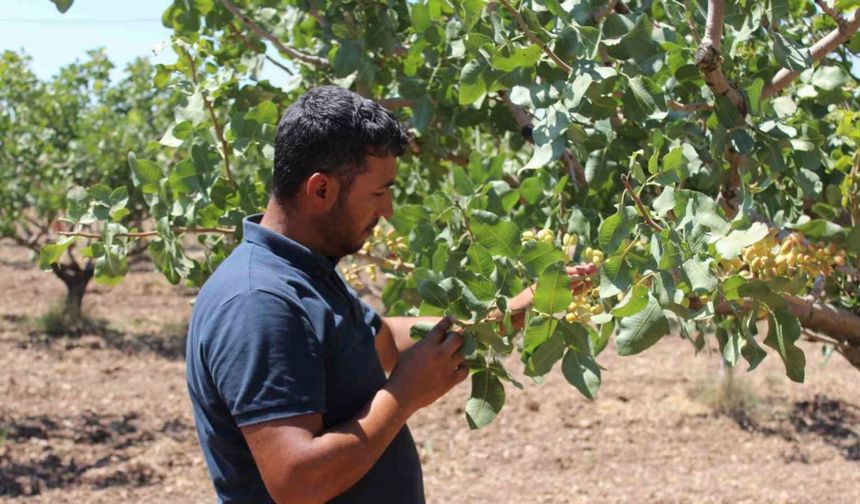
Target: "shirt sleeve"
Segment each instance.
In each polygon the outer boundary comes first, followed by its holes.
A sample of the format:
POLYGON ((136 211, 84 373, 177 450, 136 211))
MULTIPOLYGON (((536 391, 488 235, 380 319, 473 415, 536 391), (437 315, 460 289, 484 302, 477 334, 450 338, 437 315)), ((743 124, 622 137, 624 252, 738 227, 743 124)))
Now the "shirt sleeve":
POLYGON ((207 353, 210 371, 216 389, 240 427, 304 414, 325 412, 325 367, 322 341, 313 329, 303 307, 276 294, 255 290, 240 295, 224 307, 215 330, 220 333, 207 353))
POLYGON ((362 311, 364 322, 372 328, 373 336, 376 337, 381 329, 383 321, 380 315, 371 307, 359 298, 358 299, 362 311))

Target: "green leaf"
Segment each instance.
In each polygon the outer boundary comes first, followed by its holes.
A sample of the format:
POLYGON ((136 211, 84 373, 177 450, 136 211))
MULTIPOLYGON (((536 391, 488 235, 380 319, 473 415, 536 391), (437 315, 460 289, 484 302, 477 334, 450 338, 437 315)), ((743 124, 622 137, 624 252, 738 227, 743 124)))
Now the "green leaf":
POLYGON ((544 313, 552 314, 564 311, 573 300, 569 285, 570 281, 563 264, 559 262, 546 267, 539 277, 534 297, 534 309, 538 310, 544 313))
POLYGON ((553 244, 545 242, 532 241, 524 243, 520 257, 521 262, 525 265, 531 276, 535 277, 540 276, 543 271, 551 264, 561 261, 565 261, 566 257, 564 253, 553 244))
POLYGON ((69 247, 75 241, 73 237, 69 237, 57 243, 50 243, 42 246, 39 252, 39 268, 45 271, 49 271, 52 269, 51 265, 58 262, 61 256, 69 247))
POLYGON ((746 89, 747 96, 748 98, 749 114, 753 116, 759 116, 761 113, 761 93, 764 87, 764 80, 760 78, 756 78, 746 89))
POLYGON ((841 88, 852 79, 841 67, 830 65, 824 65, 817 68, 813 74, 811 83, 816 87, 829 91, 833 91, 841 88))
POLYGON ((483 61, 473 60, 466 63, 461 72, 459 82, 459 96, 458 101, 459 105, 470 105, 482 99, 488 90, 483 74, 486 65, 483 61))
POLYGON ((468 265, 467 267, 472 271, 481 276, 488 277, 492 274, 495 268, 493 261, 492 255, 486 248, 479 244, 472 244, 467 251, 468 265))
POLYGON ((452 176, 455 188, 459 194, 466 196, 471 196, 475 191, 475 185, 466 173, 462 166, 455 166, 452 170, 452 176))
POLYGON ((332 65, 334 76, 340 78, 347 77, 360 68, 364 56, 364 52, 360 44, 354 41, 344 41, 337 49, 332 65))
POLYGON ((521 249, 520 230, 513 222, 499 219, 496 215, 487 211, 472 211, 472 217, 470 226, 477 242, 488 250, 491 254, 505 256, 511 258, 518 258, 521 249))
POLYGON ((442 308, 447 308, 457 296, 450 297, 449 292, 440 285, 441 284, 431 280, 424 280, 418 284, 418 292, 424 300, 433 305, 442 308))
POLYGON ((466 405, 465 412, 468 424, 472 430, 481 428, 492 422, 501 410, 505 402, 505 393, 503 384, 497 377, 488 371, 484 370, 474 373, 471 378, 472 384, 471 395, 466 405))
POLYGON ((779 32, 773 31, 773 46, 774 54, 778 63, 783 67, 793 71, 800 72, 811 66, 811 59, 809 49, 801 46, 794 41, 785 37, 779 32))
POLYGON ((623 210, 606 218, 600 226, 598 232, 598 242, 601 250, 606 254, 611 254, 617 250, 624 239, 630 234, 631 224, 623 210))
POLYGON ((624 292, 632 285, 632 269, 621 253, 610 257, 606 260, 600 269, 600 277, 599 294, 601 298, 606 298, 615 296, 620 293, 624 292))
POLYGON ((472 29, 479 20, 483 10, 485 3, 483 0, 464 0, 459 3, 463 11, 464 31, 468 33, 472 31, 472 29))
POLYGON ((178 108, 176 111, 176 118, 178 122, 187 121, 194 126, 196 126, 206 120, 205 102, 201 91, 198 87, 187 99, 187 104, 183 107, 178 108))
POLYGON ((853 227, 849 233, 846 242, 846 248, 849 253, 854 254, 860 254, 860 224, 853 227))
POLYGON ((51 0, 55 5, 57 9, 61 14, 67 12, 74 2, 74 0, 51 0))
MULTIPOLYGON (((629 80, 629 90, 632 92, 633 102, 636 106, 637 112, 646 117, 650 116, 656 112, 666 112, 666 106, 665 99, 661 88, 648 78, 642 75, 638 75, 629 80)), ((624 105, 629 105, 626 101, 624 105)))
POLYGON ((718 282, 716 277, 712 272, 709 267, 711 259, 704 260, 704 261, 694 257, 684 262, 682 266, 684 272, 689 280, 692 291, 701 294, 711 293, 717 286, 718 282))
POLYGON ((277 124, 279 119, 277 106, 272 102, 267 100, 258 104, 245 114, 244 119, 256 121, 261 124, 269 124, 273 125, 277 124))
POLYGON ((523 353, 528 354, 533 353, 535 349, 549 339, 555 332, 559 322, 557 319, 545 316, 536 316, 530 318, 523 337, 523 353))
POLYGON ((797 318, 793 315, 788 307, 780 307, 773 310, 768 316, 768 333, 764 343, 778 352, 784 363, 787 376, 793 381, 800 383, 804 382, 805 355, 799 348, 795 346, 795 342, 800 338, 801 328, 797 318))
POLYGON ((435 325, 434 323, 430 322, 423 321, 419 321, 412 325, 410 329, 410 334, 411 338, 415 341, 419 341, 427 337, 429 333, 435 325))
POLYGON ((530 45, 525 47, 519 47, 515 49, 507 56, 503 55, 501 51, 496 52, 491 59, 491 63, 494 68, 506 72, 510 72, 520 67, 529 68, 533 67, 541 57, 542 51, 540 47, 536 45, 530 45))
POLYGON ((575 349, 571 348, 565 353, 562 363, 562 371, 566 380, 578 390, 587 398, 593 400, 596 396, 599 390, 601 383, 601 376, 600 367, 591 355, 582 355, 575 349))
POLYGON ((757 302, 752 308, 746 319, 742 324, 742 330, 744 337, 744 343, 741 349, 741 355, 749 364, 747 371, 753 371, 767 355, 767 354, 756 341, 754 337, 758 334, 757 324, 758 310, 758 306, 757 302))
POLYGON ((802 232, 810 238, 815 239, 822 239, 824 238, 842 240, 846 235, 845 228, 839 225, 823 219, 814 219, 798 224, 787 224, 786 227, 790 229, 802 232))
POLYGON ((631 290, 630 289, 620 303, 615 306, 611 311, 612 315, 619 318, 629 317, 639 312, 647 307, 648 303, 648 287, 637 283, 631 290))
POLYGON ((742 249, 760 241, 768 235, 768 229, 766 225, 759 222, 754 222, 748 229, 742 230, 733 230, 727 235, 719 239, 715 245, 717 251, 723 259, 733 259, 739 255, 742 249))
POLYGON ((553 365, 563 357, 565 348, 565 343, 563 335, 557 330, 548 340, 540 345, 529 357, 526 363, 525 374, 528 376, 542 376, 546 374, 551 370, 553 365))
POLYGON ((155 163, 151 161, 143 159, 138 160, 133 152, 129 152, 128 157, 128 161, 133 174, 134 185, 145 194, 153 194, 158 192, 159 188, 159 183, 163 176, 162 169, 155 163))
POLYGON ((715 112, 720 122, 725 128, 730 129, 744 124, 744 120, 734 103, 725 95, 720 95, 715 98, 715 112))
POLYGON ((641 311, 630 317, 622 318, 619 324, 619 332, 616 342, 619 355, 625 356, 637 354, 652 346, 663 336, 669 332, 669 325, 668 320, 663 313, 663 310, 655 298, 649 292, 647 306, 641 311))

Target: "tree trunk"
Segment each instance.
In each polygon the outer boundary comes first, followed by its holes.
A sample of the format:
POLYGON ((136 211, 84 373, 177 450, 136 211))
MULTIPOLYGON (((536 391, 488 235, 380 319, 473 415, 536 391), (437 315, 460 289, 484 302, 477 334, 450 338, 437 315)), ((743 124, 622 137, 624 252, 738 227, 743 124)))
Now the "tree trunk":
POLYGON ((64 308, 64 313, 70 321, 80 321, 83 298, 88 284, 94 275, 94 265, 90 260, 84 268, 80 268, 76 263, 59 265, 57 264, 53 265, 53 271, 64 283, 67 289, 67 293, 64 308))

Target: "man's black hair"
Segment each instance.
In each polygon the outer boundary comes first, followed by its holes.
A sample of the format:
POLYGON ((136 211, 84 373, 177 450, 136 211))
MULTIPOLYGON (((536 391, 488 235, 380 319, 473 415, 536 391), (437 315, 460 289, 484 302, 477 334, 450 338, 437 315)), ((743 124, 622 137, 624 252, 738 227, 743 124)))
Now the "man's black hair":
POLYGON ((409 133, 390 112, 378 104, 346 89, 334 86, 323 86, 309 90, 286 109, 279 123, 276 138, 272 187, 274 195, 279 202, 286 202, 297 193, 302 183, 313 173, 318 172, 339 176, 348 187, 355 176, 366 169, 365 159, 367 155, 383 157, 390 155, 399 156, 404 152, 409 140, 409 133))

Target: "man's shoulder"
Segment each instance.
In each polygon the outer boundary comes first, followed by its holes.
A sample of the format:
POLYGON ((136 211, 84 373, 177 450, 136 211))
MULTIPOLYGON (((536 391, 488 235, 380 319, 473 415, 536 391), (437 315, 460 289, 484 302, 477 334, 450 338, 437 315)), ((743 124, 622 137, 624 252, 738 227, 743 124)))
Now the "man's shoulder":
POLYGON ((245 242, 238 246, 216 269, 203 286, 197 296, 194 313, 196 317, 217 315, 240 307, 245 311, 248 307, 277 304, 294 309, 302 310, 296 284, 302 273, 287 262, 280 259, 261 247, 245 242))

